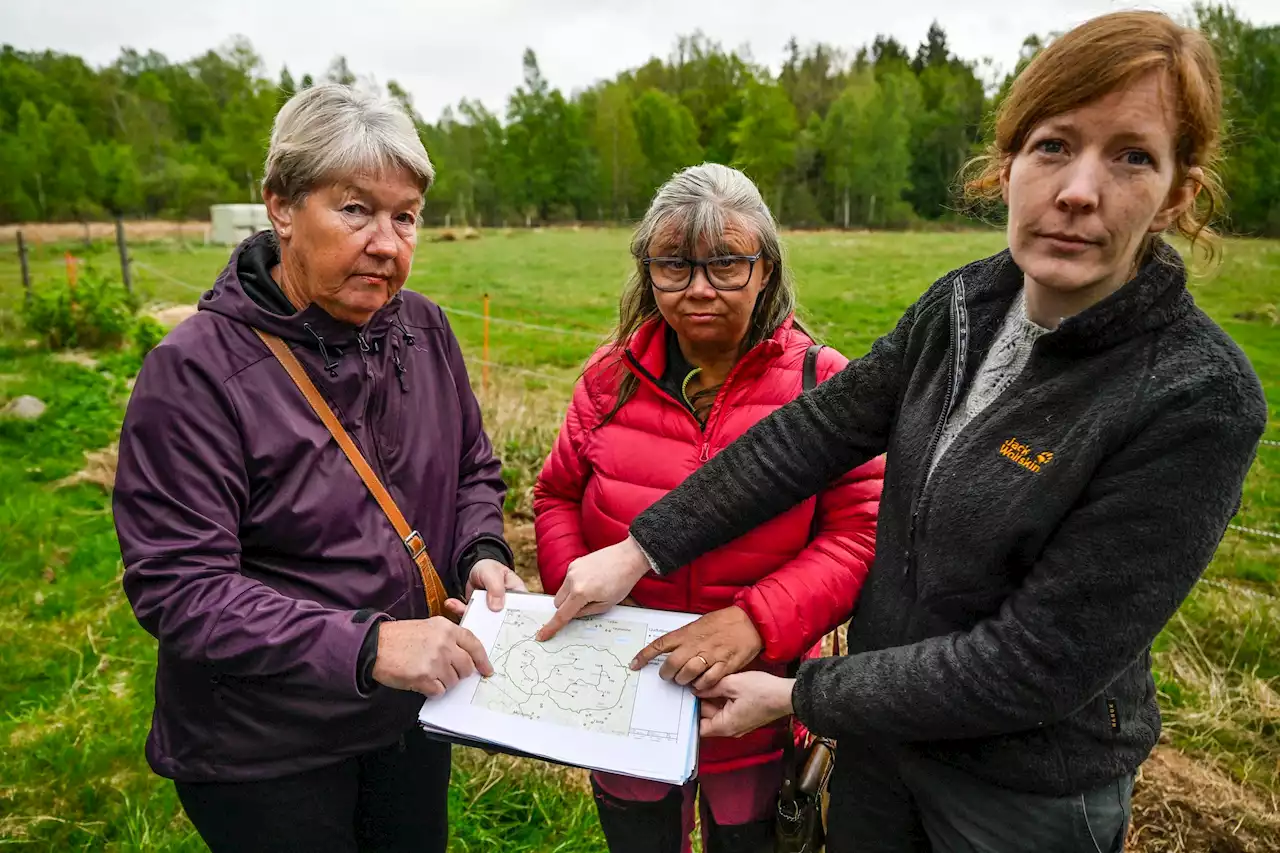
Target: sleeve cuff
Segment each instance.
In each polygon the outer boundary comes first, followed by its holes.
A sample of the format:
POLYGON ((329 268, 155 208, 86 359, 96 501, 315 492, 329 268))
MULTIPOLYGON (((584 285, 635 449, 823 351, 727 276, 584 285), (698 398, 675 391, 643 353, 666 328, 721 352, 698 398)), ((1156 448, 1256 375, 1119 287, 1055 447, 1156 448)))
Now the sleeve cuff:
POLYGON ((459 578, 464 585, 466 580, 475 564, 483 559, 492 559, 512 569, 514 562, 513 553, 507 543, 499 537, 491 536, 483 536, 471 542, 458 559, 456 566, 459 578))
POLYGON ((372 619, 372 624, 365 636, 358 653, 356 665, 356 687, 362 698, 367 698, 378 685, 373 676, 373 670, 377 659, 379 636, 381 623, 390 619, 387 615, 365 610, 361 610, 356 613, 352 621, 358 624, 372 619))
POLYGON ((666 574, 661 567, 657 560, 641 542, 632 530, 631 537, 644 557, 651 571, 658 576, 662 576, 666 574))
POLYGON ((794 715, 808 730, 819 736, 836 738, 837 734, 828 727, 829 720, 821 718, 816 709, 814 677, 820 674, 820 668, 837 659, 829 658, 820 658, 803 662, 796 670, 791 697, 794 715))

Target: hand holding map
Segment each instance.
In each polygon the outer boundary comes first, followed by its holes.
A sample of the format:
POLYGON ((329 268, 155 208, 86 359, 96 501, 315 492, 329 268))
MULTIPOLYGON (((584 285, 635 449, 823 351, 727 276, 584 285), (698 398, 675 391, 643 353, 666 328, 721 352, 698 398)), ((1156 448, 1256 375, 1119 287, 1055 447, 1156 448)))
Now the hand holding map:
POLYGON ((555 637, 540 643, 535 634, 556 609, 551 596, 508 593, 504 609, 495 612, 486 607, 483 592, 476 592, 461 623, 480 639, 493 663, 494 674, 486 680, 473 674, 443 696, 425 702, 419 720, 427 731, 473 745, 504 748, 562 763, 681 784, 695 773, 697 749, 697 702, 688 689, 662 680, 658 673, 661 659, 635 672, 629 665, 647 643, 696 619, 696 615, 618 606, 601 615, 571 621, 555 637))

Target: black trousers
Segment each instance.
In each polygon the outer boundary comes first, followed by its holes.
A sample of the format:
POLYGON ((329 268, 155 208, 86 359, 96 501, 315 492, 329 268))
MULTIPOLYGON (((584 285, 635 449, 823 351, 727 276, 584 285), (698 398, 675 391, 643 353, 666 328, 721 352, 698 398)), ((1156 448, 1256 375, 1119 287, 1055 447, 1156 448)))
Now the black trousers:
POLYGON ((415 727, 391 746, 347 759, 319 769, 266 781, 234 783, 176 783, 177 794, 188 816, 213 853, 417 853, 445 853, 448 836, 447 796, 451 754, 449 745, 428 739, 415 727))

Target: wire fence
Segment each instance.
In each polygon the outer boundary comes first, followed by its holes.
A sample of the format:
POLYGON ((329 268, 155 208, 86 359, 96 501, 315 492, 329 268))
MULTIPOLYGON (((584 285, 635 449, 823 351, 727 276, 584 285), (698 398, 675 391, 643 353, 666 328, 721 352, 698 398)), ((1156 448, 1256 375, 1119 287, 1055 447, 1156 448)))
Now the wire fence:
POLYGON ((202 287, 188 283, 154 267, 131 258, 130 261, 131 266, 149 273, 170 283, 192 292, 202 293, 208 290, 208 287, 202 287))
MULTIPOLYGON (((538 332, 591 339, 599 342, 606 338, 605 333, 585 329, 564 327, 493 316, 488 312, 489 298, 486 294, 484 312, 477 312, 437 303, 441 309, 450 315, 480 320, 484 322, 484 357, 471 360, 482 368, 484 386, 488 386, 488 371, 492 369, 554 383, 572 385, 576 380, 573 376, 559 375, 495 361, 488 357, 489 345, 489 324, 494 323, 504 326, 538 332)), ((192 284, 154 267, 131 258, 129 262, 132 266, 188 291, 204 293, 208 288, 192 284)), ((1241 534, 1280 542, 1280 532, 1242 525, 1230 524, 1228 530, 1241 534)), ((1280 449, 1280 440, 1262 439, 1259 446, 1266 449, 1280 449)))
POLYGON ((559 327, 532 323, 506 318, 490 316, 480 313, 451 307, 437 303, 448 314, 484 320, 503 325, 569 336, 579 336, 599 341, 604 339, 605 333, 582 329, 559 327))

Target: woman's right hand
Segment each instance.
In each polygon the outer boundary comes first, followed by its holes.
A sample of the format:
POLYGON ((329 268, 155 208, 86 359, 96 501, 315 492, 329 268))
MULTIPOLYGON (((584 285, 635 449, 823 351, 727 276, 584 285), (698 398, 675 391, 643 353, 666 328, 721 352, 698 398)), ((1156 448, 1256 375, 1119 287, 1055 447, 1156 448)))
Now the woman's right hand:
POLYGON ((648 560, 637 542, 629 536, 625 540, 582 557, 570 563, 565 579, 554 600, 557 610, 551 619, 538 631, 537 640, 544 641, 552 637, 575 617, 603 613, 621 601, 630 593, 637 582, 650 568, 648 560))
POLYGON ((376 681, 391 688, 414 691, 429 697, 438 696, 478 670, 485 677, 492 675, 493 669, 483 645, 470 631, 441 616, 421 620, 387 621, 380 625, 373 676, 376 681))

